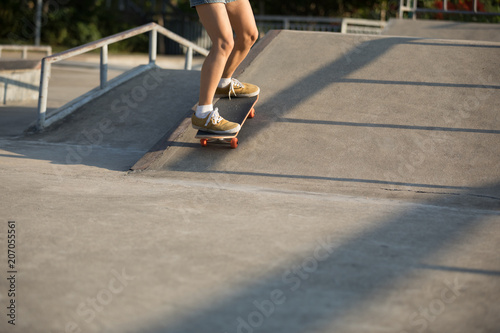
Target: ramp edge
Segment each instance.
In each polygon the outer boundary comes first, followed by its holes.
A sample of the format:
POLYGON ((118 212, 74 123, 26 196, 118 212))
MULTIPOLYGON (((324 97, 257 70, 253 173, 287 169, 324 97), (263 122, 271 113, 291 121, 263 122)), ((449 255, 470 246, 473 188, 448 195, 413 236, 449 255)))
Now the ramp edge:
MULTIPOLYGON (((196 103, 195 106, 187 113, 185 118, 172 130, 167 133, 138 161, 129 169, 129 172, 139 172, 148 170, 153 164, 164 156, 165 152, 187 129, 191 124, 191 114, 195 109, 196 103)), ((253 47, 243 62, 239 65, 234 74, 235 78, 243 73, 266 47, 279 35, 282 30, 271 30, 253 47)))

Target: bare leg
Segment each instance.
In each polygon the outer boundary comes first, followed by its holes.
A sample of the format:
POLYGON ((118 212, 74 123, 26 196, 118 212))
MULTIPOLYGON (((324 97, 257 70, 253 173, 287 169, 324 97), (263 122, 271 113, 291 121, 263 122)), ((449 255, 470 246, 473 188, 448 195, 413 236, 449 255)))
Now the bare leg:
POLYGON ((228 59, 222 74, 222 78, 230 78, 240 63, 244 60, 253 44, 254 44, 258 37, 258 32, 253 12, 249 0, 237 0, 226 4, 227 14, 236 36, 235 40, 234 47, 228 59))
POLYGON ((201 72, 199 105, 205 105, 212 104, 215 91, 222 75, 226 64, 234 45, 233 34, 229 17, 226 9, 226 5, 222 3, 213 3, 196 6, 200 20, 212 41, 212 46, 209 54, 205 60, 201 72))

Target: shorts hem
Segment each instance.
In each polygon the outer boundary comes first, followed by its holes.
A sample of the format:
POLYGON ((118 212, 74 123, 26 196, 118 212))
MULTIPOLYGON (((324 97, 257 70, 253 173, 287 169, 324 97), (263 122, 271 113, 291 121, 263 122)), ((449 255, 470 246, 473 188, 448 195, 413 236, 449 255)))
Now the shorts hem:
POLYGON ((221 3, 227 4, 228 3, 236 1, 237 0, 191 0, 190 2, 191 8, 195 8, 196 6, 204 4, 221 3))

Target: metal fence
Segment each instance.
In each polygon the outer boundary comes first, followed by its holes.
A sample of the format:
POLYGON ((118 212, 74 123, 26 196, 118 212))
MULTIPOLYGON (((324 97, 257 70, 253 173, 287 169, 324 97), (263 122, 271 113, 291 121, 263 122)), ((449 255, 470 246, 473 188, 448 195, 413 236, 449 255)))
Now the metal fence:
MULTIPOLYGON (((276 29, 329 32, 342 33, 369 34, 380 35, 386 25, 385 21, 344 18, 332 18, 293 16, 265 15, 256 15, 255 17, 260 37, 263 37, 268 31, 276 29)), ((208 35, 198 20, 190 17, 165 17, 164 21, 166 28, 180 35, 184 36, 191 41, 201 47, 208 49, 212 46, 208 35)), ((181 54, 186 50, 178 44, 168 41, 159 41, 165 43, 164 50, 166 54, 181 54)))
POLYGON ((473 10, 469 11, 449 9, 448 6, 448 0, 443 0, 443 8, 441 9, 426 8, 418 7, 418 0, 400 0, 399 13, 399 17, 403 18, 404 13, 409 13, 412 19, 417 19, 417 13, 433 13, 440 14, 444 13, 449 14, 454 14, 477 15, 481 15, 500 16, 500 12, 486 12, 478 10, 478 0, 473 0, 473 10))

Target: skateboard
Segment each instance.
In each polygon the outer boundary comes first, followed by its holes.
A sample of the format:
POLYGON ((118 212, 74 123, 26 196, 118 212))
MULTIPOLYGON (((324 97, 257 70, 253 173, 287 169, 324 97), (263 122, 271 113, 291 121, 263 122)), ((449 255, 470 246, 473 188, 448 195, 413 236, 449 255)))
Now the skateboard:
MULTIPOLYGON (((215 107, 218 107, 220 115, 227 120, 233 122, 240 124, 240 131, 247 118, 253 118, 255 115, 255 111, 254 107, 258 100, 259 96, 249 97, 251 98, 244 98, 220 99, 216 102, 215 107)), ((206 147, 209 142, 220 142, 229 143, 232 148, 237 148, 238 144, 238 140, 237 136, 239 132, 228 134, 219 134, 207 132, 199 129, 195 137, 196 138, 200 139, 201 146, 206 147)))

